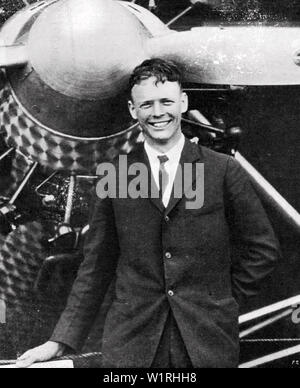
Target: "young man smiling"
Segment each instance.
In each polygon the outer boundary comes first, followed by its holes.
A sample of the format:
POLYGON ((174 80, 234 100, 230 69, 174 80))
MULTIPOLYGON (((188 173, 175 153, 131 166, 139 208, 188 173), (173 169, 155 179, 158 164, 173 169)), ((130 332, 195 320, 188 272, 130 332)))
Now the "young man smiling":
POLYGON ((146 62, 136 69, 130 80, 131 99, 129 101, 129 109, 131 116, 139 122, 145 138, 145 142, 144 147, 150 163, 151 171, 156 183, 157 187, 160 187, 159 174, 161 167, 165 169, 168 182, 165 182, 165 186, 162 201, 165 207, 168 205, 176 174, 183 148, 185 143, 185 139, 181 129, 181 120, 182 114, 186 112, 188 108, 188 96, 182 91, 181 82, 181 75, 178 69, 174 66, 159 60, 153 62, 146 62), (162 166, 159 157, 161 155, 165 155, 168 159, 162 166), (155 64, 152 69, 152 71, 147 69, 151 63, 155 64))
MULTIPOLYGON (((145 136, 145 142, 128 156, 128 163, 145 163, 160 192, 160 198, 113 198, 97 199, 92 214, 84 251, 85 259, 80 268, 65 310, 49 342, 24 354, 18 361, 18 366, 25 367, 36 361, 47 360, 62 354, 66 347, 79 351, 83 344, 102 302, 112 278, 116 275, 114 299, 106 318, 103 339, 103 367, 237 367, 239 358, 238 303, 257 292, 257 286, 272 269, 278 257, 278 244, 262 206, 240 165, 232 158, 191 143, 183 135, 181 129, 181 114, 187 110, 188 100, 181 86, 181 74, 174 64, 159 59, 147 60, 136 68, 130 80, 131 97, 129 103, 129 109, 132 117, 138 120, 145 136), (173 183, 179 166, 183 167, 187 163, 194 165, 204 164, 204 203, 201 208, 189 210, 187 206, 187 196, 174 197, 173 183), (239 241, 239 257, 233 261, 231 257, 232 241, 239 241)), ((198 178, 196 174, 190 191, 198 178)))
POLYGON ((129 102, 129 109, 133 118, 138 120, 146 139, 146 146, 148 145, 162 153, 168 152, 170 150, 184 138, 181 129, 181 114, 186 112, 188 108, 188 96, 182 91, 181 86, 175 79, 179 77, 174 76, 174 81, 166 79, 161 75, 157 74, 141 80, 139 84, 135 84, 135 77, 132 78, 131 83, 132 87, 131 92, 131 99, 129 102))

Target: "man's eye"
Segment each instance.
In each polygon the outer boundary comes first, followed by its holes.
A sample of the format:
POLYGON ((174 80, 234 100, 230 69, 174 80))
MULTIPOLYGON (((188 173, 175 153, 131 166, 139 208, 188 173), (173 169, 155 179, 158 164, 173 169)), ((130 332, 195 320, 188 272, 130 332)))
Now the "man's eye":
POLYGON ((167 106, 169 106, 173 104, 173 101, 164 101, 164 105, 167 106))
POLYGON ((144 109, 148 109, 152 106, 149 104, 143 104, 139 107, 141 108, 144 109))

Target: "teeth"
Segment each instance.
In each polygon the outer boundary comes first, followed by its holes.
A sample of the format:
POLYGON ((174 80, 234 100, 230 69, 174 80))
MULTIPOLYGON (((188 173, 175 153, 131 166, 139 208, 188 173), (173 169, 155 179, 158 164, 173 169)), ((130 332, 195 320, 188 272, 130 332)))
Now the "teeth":
POLYGON ((165 126, 170 122, 167 121, 165 122, 152 123, 151 125, 155 126, 153 127, 161 128, 165 126))

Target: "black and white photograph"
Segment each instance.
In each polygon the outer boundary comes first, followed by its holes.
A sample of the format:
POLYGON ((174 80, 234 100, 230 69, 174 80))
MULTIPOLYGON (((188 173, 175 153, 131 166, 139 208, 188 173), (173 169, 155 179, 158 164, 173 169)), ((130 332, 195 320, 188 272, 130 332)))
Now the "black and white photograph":
POLYGON ((199 369, 229 369, 300 368, 300 2, 292 0, 0 0, 0 369, 99 369, 103 383, 200 383, 199 369))

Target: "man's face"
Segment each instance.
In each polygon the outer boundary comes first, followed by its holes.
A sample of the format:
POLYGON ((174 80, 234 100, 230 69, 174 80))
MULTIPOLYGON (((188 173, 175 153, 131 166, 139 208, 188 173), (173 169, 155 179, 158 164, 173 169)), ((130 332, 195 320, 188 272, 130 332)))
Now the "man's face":
POLYGON ((166 144, 170 142, 175 138, 181 134, 181 119, 182 113, 186 112, 188 107, 188 102, 187 95, 183 93, 178 83, 169 81, 157 83, 156 77, 151 77, 134 86, 132 90, 132 99, 129 103, 129 109, 133 118, 138 120, 145 135, 149 137, 153 141, 160 144, 166 144))

